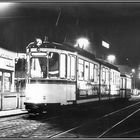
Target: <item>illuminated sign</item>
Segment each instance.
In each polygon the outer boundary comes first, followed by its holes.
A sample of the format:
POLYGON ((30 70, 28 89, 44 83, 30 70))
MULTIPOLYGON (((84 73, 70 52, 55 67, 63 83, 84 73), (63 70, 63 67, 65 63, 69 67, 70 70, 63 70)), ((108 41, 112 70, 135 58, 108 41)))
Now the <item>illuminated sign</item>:
POLYGON ((15 61, 4 58, 0 58, 0 63, 1 61, 0 65, 0 69, 3 69, 10 70, 14 71, 14 62, 15 61))
POLYGON ((2 53, 1 52, 0 57, 8 59, 14 59, 12 57, 6 54, 2 53))
POLYGON ((0 48, 0 69, 8 70, 13 71, 14 71, 15 67, 15 61, 14 60, 16 56, 16 53, 14 52, 9 51, 2 48, 0 48))
POLYGON ((46 52, 47 50, 47 48, 40 48, 41 53, 42 52, 46 52))
POLYGON ((47 48, 31 48, 30 51, 33 52, 46 52, 47 50, 47 48))
POLYGON ((37 52, 37 48, 31 48, 31 52, 37 52))
POLYGON ((109 43, 108 43, 104 41, 102 41, 102 46, 109 49, 110 46, 109 43))
POLYGON ((31 53, 33 57, 34 56, 41 56, 48 55, 46 53, 42 53, 38 52, 40 53, 31 53))

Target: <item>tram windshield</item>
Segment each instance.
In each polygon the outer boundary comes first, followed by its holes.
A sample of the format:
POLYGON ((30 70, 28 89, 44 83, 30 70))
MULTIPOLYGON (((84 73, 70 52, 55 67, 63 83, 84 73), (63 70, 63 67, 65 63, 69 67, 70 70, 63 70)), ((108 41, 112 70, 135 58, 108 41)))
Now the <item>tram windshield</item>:
POLYGON ((59 54, 57 53, 50 52, 47 59, 47 57, 32 57, 30 61, 30 65, 31 75, 32 78, 46 78, 48 77, 53 78, 51 77, 57 78, 59 75, 59 54))
POLYGON ((45 57, 35 57, 31 58, 30 64, 31 68, 31 77, 34 78, 46 78, 47 76, 47 58, 45 57))

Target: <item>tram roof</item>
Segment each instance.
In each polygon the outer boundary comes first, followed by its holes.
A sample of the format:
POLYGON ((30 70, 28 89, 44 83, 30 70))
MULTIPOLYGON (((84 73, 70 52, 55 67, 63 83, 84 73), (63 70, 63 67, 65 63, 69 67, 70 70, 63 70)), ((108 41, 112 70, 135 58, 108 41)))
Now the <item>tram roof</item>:
MULTIPOLYGON (((75 53, 75 52, 78 53, 78 54, 93 60, 95 59, 95 55, 92 53, 85 51, 85 50, 78 47, 74 47, 71 45, 64 43, 62 44, 54 42, 45 42, 47 43, 43 43, 40 47, 41 48, 52 48, 64 50, 69 51, 75 53)), ((31 48, 36 46, 33 45, 35 44, 31 44, 30 46, 31 48)))
MULTIPOLYGON (((116 66, 102 59, 98 58, 95 57, 95 55, 89 52, 85 51, 85 50, 78 47, 74 47, 68 44, 57 44, 59 46, 60 45, 61 46, 67 50, 68 49, 70 51, 76 52, 81 55, 96 61, 99 62, 99 63, 104 65, 110 68, 112 68, 118 71, 119 71, 119 68, 116 66)), ((53 43, 55 44, 57 43, 53 43)))
MULTIPOLYGON (((96 58, 94 54, 84 50, 84 49, 79 48, 81 47, 74 47, 71 45, 64 43, 62 44, 54 42, 46 42, 42 44, 41 47, 42 49, 42 47, 47 48, 52 48, 64 50, 78 53, 78 54, 90 59, 91 59, 110 68, 112 68, 118 71, 119 71, 118 67, 102 59, 96 58)), ((31 47, 34 46, 32 43, 31 47)))
POLYGON ((122 74, 119 76, 124 77, 131 78, 131 75, 127 74, 122 74))
POLYGON ((99 63, 104 65, 110 68, 112 68, 120 72, 118 67, 104 60, 99 58, 95 58, 98 63, 99 61, 99 63))

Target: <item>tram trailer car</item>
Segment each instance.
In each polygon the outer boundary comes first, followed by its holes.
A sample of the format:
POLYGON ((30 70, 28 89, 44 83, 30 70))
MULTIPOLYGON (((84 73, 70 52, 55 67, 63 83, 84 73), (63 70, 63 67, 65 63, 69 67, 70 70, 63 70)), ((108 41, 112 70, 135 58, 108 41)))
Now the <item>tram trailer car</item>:
POLYGON ((123 98, 126 97, 130 98, 132 93, 132 79, 130 75, 126 74, 121 74, 120 77, 121 75, 120 82, 120 94, 123 98))
POLYGON ((46 42, 37 47, 35 43, 31 43, 27 48, 27 73, 26 84, 25 97, 26 95, 25 108, 30 112, 43 112, 44 110, 48 110, 55 106, 59 107, 63 106, 87 104, 86 103, 104 100, 109 100, 115 98, 126 98, 126 96, 120 96, 120 72, 117 67, 111 64, 100 59, 95 58, 92 54, 80 49, 73 48, 68 46, 52 42, 53 43, 46 42))

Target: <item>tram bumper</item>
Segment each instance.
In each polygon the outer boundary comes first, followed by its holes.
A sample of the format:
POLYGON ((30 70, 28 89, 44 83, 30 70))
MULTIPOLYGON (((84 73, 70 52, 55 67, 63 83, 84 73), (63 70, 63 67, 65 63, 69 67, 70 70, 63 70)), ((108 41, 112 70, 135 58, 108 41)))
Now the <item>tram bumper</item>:
POLYGON ((47 106, 47 104, 41 103, 35 103, 37 104, 33 103, 26 103, 25 101, 24 106, 25 104, 25 109, 29 112, 43 112, 41 111, 46 110, 47 106))

